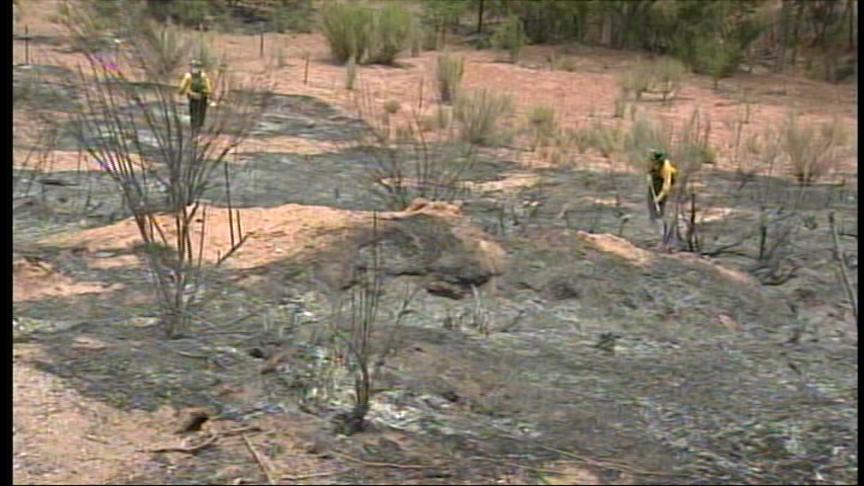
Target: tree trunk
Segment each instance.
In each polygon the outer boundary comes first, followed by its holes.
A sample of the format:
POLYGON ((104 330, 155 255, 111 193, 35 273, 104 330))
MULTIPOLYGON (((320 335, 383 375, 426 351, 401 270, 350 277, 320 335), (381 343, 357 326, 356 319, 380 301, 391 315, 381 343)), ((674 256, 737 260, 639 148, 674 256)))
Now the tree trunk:
POLYGON ((484 8, 485 0, 479 0, 478 9, 477 29, 477 33, 482 34, 483 30, 483 22, 484 8))
POLYGON ((792 39, 792 43, 791 64, 794 70, 797 59, 797 54, 799 39, 800 25, 805 7, 805 3, 799 1, 797 6, 796 13, 793 24, 792 39))
POLYGON ((785 67, 786 50, 786 46, 788 42, 789 20, 790 15, 789 14, 790 5, 788 0, 783 0, 780 15, 780 22, 778 39, 777 54, 775 62, 775 72, 782 73, 785 67))

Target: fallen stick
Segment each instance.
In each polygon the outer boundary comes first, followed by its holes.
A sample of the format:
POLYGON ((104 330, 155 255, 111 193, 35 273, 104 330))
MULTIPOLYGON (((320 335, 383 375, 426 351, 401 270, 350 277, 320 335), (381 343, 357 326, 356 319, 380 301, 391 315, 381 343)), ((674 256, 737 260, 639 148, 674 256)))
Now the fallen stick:
POLYGON ((214 433, 208 439, 197 445, 188 447, 170 446, 147 449, 136 449, 137 452, 155 453, 176 452, 194 454, 216 443, 221 438, 251 432, 259 432, 262 430, 257 426, 247 426, 214 433))
POLYGON ((247 448, 250 452, 258 464, 260 468, 267 478, 268 484, 275 485, 276 483, 264 461, 259 454, 252 444, 247 435, 243 434, 242 437, 247 448))
POLYGON ((592 465, 636 474, 656 476, 689 477, 689 476, 677 473, 655 471, 645 470, 610 461, 596 459, 547 446, 540 445, 541 448, 556 452, 568 457, 579 460, 592 465))
POLYGON ((402 464, 392 463, 372 462, 363 460, 343 453, 332 450, 328 450, 325 454, 332 454, 338 457, 369 467, 382 467, 402 469, 424 469, 437 468, 442 466, 434 465, 402 464))
POLYGON ((296 481, 306 479, 322 477, 331 476, 346 473, 351 471, 351 469, 344 469, 340 470, 328 471, 322 472, 305 474, 297 475, 288 475, 279 477, 281 480, 285 480, 296 481))
POLYGON ((852 309, 853 314, 857 323, 858 313, 858 304, 856 292, 849 277, 845 262, 845 254, 839 243, 838 231, 835 225, 835 216, 833 211, 828 216, 831 233, 834 246, 834 255, 838 265, 843 286, 852 309))
POLYGON ((177 452, 181 453, 194 454, 214 444, 219 438, 219 434, 214 434, 206 440, 199 444, 189 447, 161 447, 149 449, 137 449, 136 452, 156 453, 177 452))

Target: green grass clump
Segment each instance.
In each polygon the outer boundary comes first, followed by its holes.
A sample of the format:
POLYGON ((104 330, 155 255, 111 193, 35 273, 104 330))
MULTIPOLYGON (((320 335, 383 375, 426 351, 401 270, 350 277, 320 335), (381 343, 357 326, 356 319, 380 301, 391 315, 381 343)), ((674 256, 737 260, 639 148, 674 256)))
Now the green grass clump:
POLYGON ((849 134, 836 117, 830 122, 805 125, 801 123, 797 115, 791 112, 781 129, 780 138, 783 151, 788 161, 790 171, 799 183, 803 185, 809 185, 828 174, 847 153, 849 138, 849 134))
POLYGON ((548 106, 543 105, 539 105, 532 108, 528 114, 528 127, 532 136, 532 151, 541 146, 544 146, 556 136, 557 128, 557 122, 554 109, 548 106))
POLYGON ((449 103, 456 98, 462 79, 464 72, 464 58, 455 56, 445 53, 438 56, 436 66, 438 86, 442 103, 449 103))
POLYGON ((454 116, 461 124, 461 133, 463 141, 475 144, 491 144, 501 139, 500 126, 500 120, 513 113, 513 101, 511 96, 506 94, 498 94, 486 89, 480 89, 471 93, 460 95, 456 100, 454 108, 454 116))
POLYGON ((359 63, 392 65, 401 51, 407 47, 412 33, 413 21, 409 12, 399 3, 389 3, 380 9, 361 4, 342 2, 326 2, 321 11, 322 28, 333 56, 337 62, 344 63, 353 58, 359 63))
POLYGON ((509 61, 514 63, 518 61, 519 55, 526 42, 526 38, 521 20, 516 16, 511 16, 502 23, 494 32, 491 39, 492 44, 495 49, 507 53, 509 61))

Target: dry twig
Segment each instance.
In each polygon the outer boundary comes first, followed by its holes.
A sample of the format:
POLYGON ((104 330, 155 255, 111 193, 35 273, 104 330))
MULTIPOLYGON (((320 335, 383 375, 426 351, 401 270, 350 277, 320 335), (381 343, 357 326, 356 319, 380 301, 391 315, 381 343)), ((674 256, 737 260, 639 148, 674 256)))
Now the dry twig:
POLYGON ((275 480, 271 474, 268 467, 265 463, 263 459, 258 452, 254 447, 248 437, 244 433, 242 437, 247 448, 250 452, 258 464, 260 468, 267 478, 268 484, 272 485, 276 484, 275 480))
POLYGON ((435 465, 403 464, 378 462, 372 462, 363 460, 331 449, 327 454, 332 454, 349 461, 357 463, 367 467, 381 467, 401 469, 424 469, 437 468, 441 466, 435 465))
POLYGON ((837 261, 843 285, 852 308, 853 314, 857 323, 858 313, 858 307, 856 291, 853 287, 846 267, 845 258, 845 254, 840 246, 838 234, 835 223, 835 216, 832 211, 828 216, 834 247, 834 256, 837 261))
POLYGON ((296 481, 306 479, 322 477, 337 475, 346 473, 351 471, 351 469, 343 469, 339 470, 327 471, 322 472, 305 474, 297 475, 288 475, 279 477, 281 480, 285 480, 296 481))

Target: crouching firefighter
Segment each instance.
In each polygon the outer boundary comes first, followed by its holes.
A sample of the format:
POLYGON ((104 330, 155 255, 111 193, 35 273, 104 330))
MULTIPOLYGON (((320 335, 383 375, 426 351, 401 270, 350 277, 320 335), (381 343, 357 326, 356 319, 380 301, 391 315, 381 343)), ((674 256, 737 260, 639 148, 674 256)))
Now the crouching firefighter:
POLYGON ((655 150, 650 150, 650 167, 649 172, 646 178, 648 185, 648 201, 649 213, 651 221, 655 223, 659 220, 662 222, 661 228, 661 244, 664 245, 668 243, 669 236, 669 230, 665 218, 665 208, 671 192, 675 185, 678 169, 668 160, 667 156, 664 152, 655 150))
POLYGON ((197 131, 203 126, 206 114, 208 103, 208 99, 212 92, 212 88, 211 83, 206 73, 202 69, 202 63, 196 59, 191 62, 191 70, 183 76, 180 85, 179 94, 186 95, 189 101, 189 107, 192 129, 197 131))

